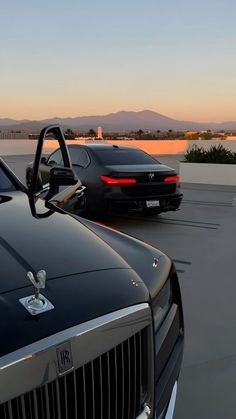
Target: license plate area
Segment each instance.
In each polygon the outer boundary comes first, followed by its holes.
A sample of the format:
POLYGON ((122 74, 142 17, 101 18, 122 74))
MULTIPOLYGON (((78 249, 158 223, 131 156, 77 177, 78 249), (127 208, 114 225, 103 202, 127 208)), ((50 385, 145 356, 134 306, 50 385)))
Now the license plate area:
POLYGON ((158 200, 147 200, 146 202, 146 206, 147 208, 151 208, 160 207, 160 201, 158 200))

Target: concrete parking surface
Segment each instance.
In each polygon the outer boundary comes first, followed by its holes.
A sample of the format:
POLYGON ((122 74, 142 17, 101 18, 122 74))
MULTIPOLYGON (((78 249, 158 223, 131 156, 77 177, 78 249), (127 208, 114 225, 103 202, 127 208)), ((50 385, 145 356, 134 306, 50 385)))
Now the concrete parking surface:
MULTIPOLYGON (((236 334, 235 330, 236 318, 236 211, 235 203, 236 195, 236 188, 230 187, 185 184, 183 188, 184 198, 180 211, 167 213, 151 217, 131 216, 121 217, 111 217, 107 220, 107 224, 141 239, 149 242, 168 254, 174 259, 180 280, 185 316, 186 338, 184 360, 179 385, 177 404, 175 412, 175 419, 236 419, 236 401, 235 397, 236 379, 236 334)), ((31 160, 29 156, 7 157, 8 164, 16 171, 20 178, 24 177, 24 168, 26 163, 31 160)), ((161 156, 160 160, 178 168, 178 161, 180 157, 161 156)))
POLYGON ((109 220, 109 224, 127 233, 149 242, 171 256, 174 260, 179 274, 185 317, 186 337, 184 361, 179 384, 178 400, 175 413, 175 419, 236 419, 235 389, 236 385, 236 335, 235 331, 236 315, 236 279, 235 275, 236 261, 236 213, 235 202, 236 190, 226 188, 214 189, 207 187, 186 185, 184 189, 184 200, 180 211, 173 213, 168 213, 152 218, 133 217, 113 218, 109 220))

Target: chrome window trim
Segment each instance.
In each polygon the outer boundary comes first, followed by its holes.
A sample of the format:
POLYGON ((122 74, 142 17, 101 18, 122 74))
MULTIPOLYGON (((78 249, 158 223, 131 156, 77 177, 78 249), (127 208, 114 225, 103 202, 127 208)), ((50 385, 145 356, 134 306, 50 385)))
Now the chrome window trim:
MULTIPOLYGON (((59 375, 57 359, 57 347, 66 341, 70 341, 73 363, 73 369, 76 369, 83 365, 127 339, 148 325, 151 329, 152 316, 150 307, 148 303, 143 303, 134 306, 128 307, 86 322, 62 331, 6 355, 0 358, 0 384, 1 388, 0 399, 0 404, 5 402, 56 379, 59 375)), ((153 354, 149 353, 149 363, 152 364, 153 354)), ((150 376, 149 387, 151 386, 152 379, 150 376)), ((149 339, 151 339, 152 334, 150 330, 149 339)), ((150 347, 152 351, 152 341, 150 347)))

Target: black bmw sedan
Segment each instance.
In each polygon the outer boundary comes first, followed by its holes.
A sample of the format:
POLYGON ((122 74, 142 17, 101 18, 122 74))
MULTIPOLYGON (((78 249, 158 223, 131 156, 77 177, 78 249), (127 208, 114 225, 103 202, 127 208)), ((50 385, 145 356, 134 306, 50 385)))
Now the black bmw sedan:
MULTIPOLYGON (((179 208, 183 195, 180 188, 179 177, 173 169, 162 164, 153 157, 139 149, 134 147, 105 144, 91 144, 80 145, 74 144, 68 146, 74 171, 86 188, 87 212, 88 215, 98 215, 103 216, 110 212, 138 212, 148 214, 155 214, 168 211, 174 211, 179 208)), ((48 182, 50 171, 52 167, 62 164, 62 156, 60 150, 58 149, 47 158, 42 159, 40 167, 40 172, 43 184, 48 182)), ((26 170, 26 178, 27 184, 30 184, 32 165, 29 165, 26 170)))

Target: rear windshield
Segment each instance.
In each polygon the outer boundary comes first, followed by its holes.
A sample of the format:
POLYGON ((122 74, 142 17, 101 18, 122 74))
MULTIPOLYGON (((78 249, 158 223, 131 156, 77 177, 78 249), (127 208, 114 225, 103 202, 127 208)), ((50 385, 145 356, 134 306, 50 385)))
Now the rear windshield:
POLYGON ((118 149, 114 148, 114 149, 100 149, 93 150, 95 154, 99 160, 103 165, 140 165, 155 164, 159 162, 151 156, 145 153, 141 150, 118 149))
POLYGON ((13 184, 7 176, 1 167, 0 168, 0 192, 6 192, 16 190, 15 186, 13 184))

